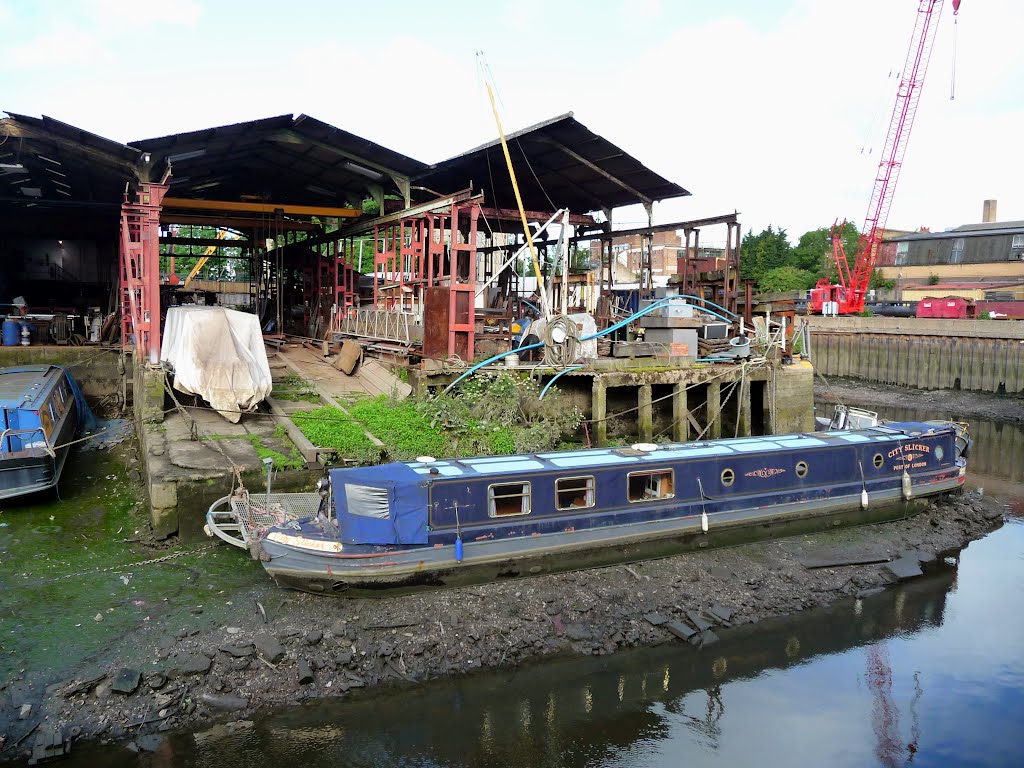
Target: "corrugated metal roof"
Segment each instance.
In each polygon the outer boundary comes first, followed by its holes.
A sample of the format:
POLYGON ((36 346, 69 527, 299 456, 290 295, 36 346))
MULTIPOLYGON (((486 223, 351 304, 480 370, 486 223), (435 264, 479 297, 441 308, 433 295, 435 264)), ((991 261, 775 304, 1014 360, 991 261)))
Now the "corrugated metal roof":
MULTIPOLYGON (((576 120, 571 112, 506 135, 524 206, 527 210, 546 211, 566 206, 574 213, 583 213, 634 204, 686 196, 690 194, 687 190, 650 170, 638 160, 576 120)), ((417 184, 445 193, 462 188, 471 180, 477 188, 484 187, 488 205, 505 208, 515 208, 515 198, 499 139, 433 165, 417 177, 417 184)))
POLYGON ((937 232, 920 232, 886 238, 885 242, 894 242, 924 240, 957 239, 967 237, 994 236, 1005 236, 1011 234, 1024 233, 1024 221, 1013 221, 984 224, 963 225, 954 229, 937 232))
POLYGON ((135 169, 141 154, 138 149, 110 140, 47 116, 37 118, 7 111, 8 117, 0 120, 0 201, 5 205, 21 209, 45 208, 49 205, 97 205, 116 206, 120 204, 126 182, 135 178, 135 169))
POLYGON ((426 164, 306 115, 282 115, 274 117, 131 142, 134 146, 151 153, 159 167, 167 160, 172 164, 171 196, 184 198, 234 200, 249 195, 267 201, 305 205, 338 206, 351 205, 356 207, 369 196, 368 185, 380 184, 386 194, 401 195, 394 177, 406 178, 426 168, 426 164))

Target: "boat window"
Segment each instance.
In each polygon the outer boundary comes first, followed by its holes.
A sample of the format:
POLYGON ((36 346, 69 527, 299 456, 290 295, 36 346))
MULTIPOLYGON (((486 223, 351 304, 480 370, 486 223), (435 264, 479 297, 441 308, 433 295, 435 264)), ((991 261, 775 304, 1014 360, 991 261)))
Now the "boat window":
POLYGON ((490 517, 496 517, 529 514, 531 510, 531 483, 527 482, 517 483, 496 484, 488 486, 488 513, 490 517))
POLYGON ((560 510, 592 507, 595 503, 595 480, 593 476, 580 477, 560 478, 556 480, 556 496, 557 508, 560 510))
POLYGON ((52 418, 47 410, 39 410, 38 414, 44 437, 44 439, 48 439, 52 428, 52 418))
POLYGON ((798 477, 802 478, 806 476, 808 472, 808 465, 805 461, 801 461, 796 464, 795 472, 798 477))
POLYGON ((377 519, 386 520, 390 518, 390 509, 389 504, 390 498, 389 489, 350 483, 344 483, 343 488, 348 513, 377 519))
POLYGON ((876 469, 881 469, 884 463, 884 459, 881 453, 876 453, 873 458, 873 464, 876 469))
POLYGON ((735 479, 735 473, 732 469, 728 468, 723 470, 721 474, 721 481, 724 486, 730 486, 734 483, 735 479))
POLYGON ((653 471, 629 473, 627 480, 628 484, 628 498, 630 502, 639 502, 643 501, 670 498, 674 496, 674 475, 672 470, 657 470, 653 471))

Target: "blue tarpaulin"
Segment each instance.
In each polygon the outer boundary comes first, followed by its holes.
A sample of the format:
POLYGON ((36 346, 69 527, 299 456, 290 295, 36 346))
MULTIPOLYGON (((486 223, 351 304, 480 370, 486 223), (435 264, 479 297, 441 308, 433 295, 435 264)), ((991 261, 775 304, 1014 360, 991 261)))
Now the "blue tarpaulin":
POLYGON ((404 464, 393 463, 377 466, 329 470, 336 514, 342 542, 352 544, 427 544, 428 492, 422 477, 404 464))

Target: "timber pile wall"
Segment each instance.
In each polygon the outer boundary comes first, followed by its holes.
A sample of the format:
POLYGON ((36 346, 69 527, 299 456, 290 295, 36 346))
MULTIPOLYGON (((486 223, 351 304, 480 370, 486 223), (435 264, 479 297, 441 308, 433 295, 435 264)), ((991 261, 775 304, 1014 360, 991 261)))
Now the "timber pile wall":
POLYGON ((912 318, 811 318, 813 364, 825 376, 849 377, 880 383, 927 390, 954 389, 1012 395, 1024 395, 1024 322, 928 320, 912 318))

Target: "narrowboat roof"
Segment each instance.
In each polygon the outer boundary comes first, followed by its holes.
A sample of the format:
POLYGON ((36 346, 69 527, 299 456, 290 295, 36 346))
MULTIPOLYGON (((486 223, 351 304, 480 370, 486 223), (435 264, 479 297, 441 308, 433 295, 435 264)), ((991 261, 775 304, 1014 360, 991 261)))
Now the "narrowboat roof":
POLYGON ((60 367, 49 365, 37 365, 8 368, 0 368, 0 407, 11 409, 32 409, 41 405, 46 395, 64 372, 60 367))
POLYGON ((864 429, 763 436, 663 444, 645 450, 627 446, 512 455, 410 462, 404 464, 419 475, 430 476, 434 468, 439 478, 482 476, 509 476, 547 471, 563 472, 577 470, 581 472, 601 467, 634 465, 638 468, 655 463, 701 457, 766 453, 797 448, 817 449, 832 446, 872 443, 889 443, 936 431, 935 425, 918 422, 902 422, 864 429))

